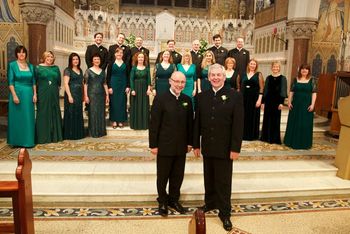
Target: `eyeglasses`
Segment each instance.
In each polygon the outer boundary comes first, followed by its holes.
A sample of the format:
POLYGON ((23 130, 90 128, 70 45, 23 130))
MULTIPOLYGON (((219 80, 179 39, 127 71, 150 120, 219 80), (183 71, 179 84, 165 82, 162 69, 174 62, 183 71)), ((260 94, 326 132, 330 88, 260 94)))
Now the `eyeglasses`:
POLYGON ((184 84, 187 82, 185 81, 175 80, 171 78, 169 79, 171 80, 176 84, 184 84))

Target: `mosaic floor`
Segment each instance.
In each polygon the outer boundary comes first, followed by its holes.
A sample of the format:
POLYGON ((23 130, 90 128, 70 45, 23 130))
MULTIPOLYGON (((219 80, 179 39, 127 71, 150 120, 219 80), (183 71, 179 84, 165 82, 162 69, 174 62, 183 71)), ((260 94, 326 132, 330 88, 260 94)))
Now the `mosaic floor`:
MULTIPOLYGON (((37 219, 45 218, 43 219, 78 218, 153 218, 159 218, 158 210, 156 206, 149 205, 151 206, 136 206, 122 207, 124 206, 108 207, 99 206, 93 207, 73 207, 69 206, 61 207, 34 207, 34 217, 37 219)), ((232 205, 232 216, 268 214, 274 214, 293 212, 310 212, 336 210, 350 210, 350 199, 344 198, 343 199, 311 200, 270 202, 252 203, 237 203, 232 205)), ((173 210, 169 209, 169 217, 171 218, 191 216, 197 208, 194 206, 187 207, 184 203, 184 207, 188 210, 186 214, 181 214, 173 210)), ((12 216, 12 208, 2 207, 0 210, 0 219, 10 219, 12 216)), ((209 217, 217 216, 218 212, 219 211, 216 210, 205 213, 209 217)))
MULTIPOLYGON (((138 135, 132 135, 110 136, 99 138, 85 138, 81 140, 67 140, 57 143, 44 144, 38 145, 29 150, 32 160, 44 160, 75 161, 92 161, 96 160, 101 161, 107 161, 111 160, 115 161, 124 160, 130 161, 141 160, 149 161, 154 159, 148 151, 148 142, 146 132, 138 135)), ((243 142, 243 145, 240 160, 260 160, 295 159, 333 159, 336 151, 336 140, 325 137, 314 138, 314 143, 312 149, 308 150, 294 150, 283 145, 270 144, 259 141, 243 142)), ((5 139, 0 139, 0 159, 16 159, 19 148, 12 148, 6 144, 5 139)), ((188 153, 188 160, 197 160, 192 153, 188 153)))

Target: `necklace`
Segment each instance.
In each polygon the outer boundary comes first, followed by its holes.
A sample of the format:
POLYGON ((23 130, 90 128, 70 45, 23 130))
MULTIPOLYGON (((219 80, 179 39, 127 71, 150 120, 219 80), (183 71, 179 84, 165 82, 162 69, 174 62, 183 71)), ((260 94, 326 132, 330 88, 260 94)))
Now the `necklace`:
POLYGON ((19 65, 20 70, 28 70, 28 64, 25 62, 21 62, 17 61, 18 67, 19 65))

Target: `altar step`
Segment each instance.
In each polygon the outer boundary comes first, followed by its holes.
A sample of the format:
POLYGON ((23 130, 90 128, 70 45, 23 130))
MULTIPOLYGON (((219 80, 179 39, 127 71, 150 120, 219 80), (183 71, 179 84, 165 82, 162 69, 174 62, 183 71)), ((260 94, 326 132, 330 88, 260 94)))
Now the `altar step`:
MULTIPOLYGON (((33 196, 35 202, 110 202, 133 201, 155 201, 157 196, 156 183, 156 166, 155 161, 130 161, 126 162, 120 161, 97 162, 41 161, 34 161, 32 173, 33 196)), ((309 197, 324 196, 332 197, 350 193, 350 182, 336 177, 337 168, 333 166, 332 161, 326 160, 274 160, 269 161, 238 161, 234 163, 234 168, 232 188, 232 199, 286 198, 305 196, 309 197)), ((203 200, 204 190, 203 181, 202 162, 187 160, 185 176, 182 188, 182 194, 181 199, 185 201, 203 200)), ((0 180, 10 180, 14 178, 15 161, 0 161, 0 180)))

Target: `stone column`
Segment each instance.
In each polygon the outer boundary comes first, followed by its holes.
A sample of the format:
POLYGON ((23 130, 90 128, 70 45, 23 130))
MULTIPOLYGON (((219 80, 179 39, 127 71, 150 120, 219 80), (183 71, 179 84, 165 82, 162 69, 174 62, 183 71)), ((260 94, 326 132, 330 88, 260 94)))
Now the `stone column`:
POLYGON ((297 76, 299 66, 304 63, 307 63, 307 59, 309 46, 309 42, 312 35, 316 30, 317 26, 317 21, 306 19, 300 19, 295 20, 291 20, 287 22, 287 31, 293 40, 293 45, 294 45, 292 49, 293 53, 292 59, 291 76, 289 77, 293 78, 297 76))
POLYGON ((36 65, 36 64, 40 63, 40 58, 43 52, 46 51, 46 30, 47 24, 50 20, 54 18, 55 7, 49 2, 43 1, 23 2, 19 4, 23 18, 27 22, 28 26, 29 49, 28 47, 29 60, 32 64, 36 65))

